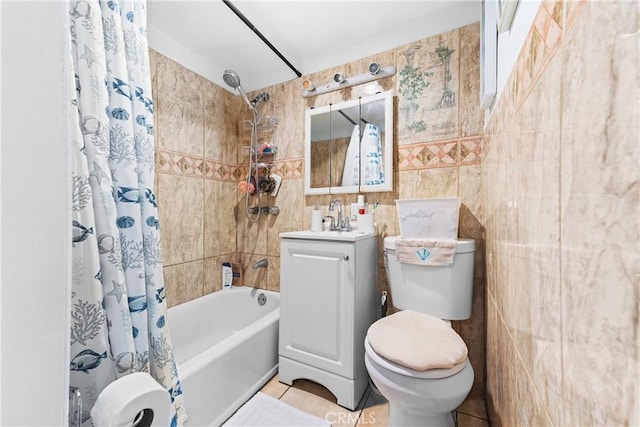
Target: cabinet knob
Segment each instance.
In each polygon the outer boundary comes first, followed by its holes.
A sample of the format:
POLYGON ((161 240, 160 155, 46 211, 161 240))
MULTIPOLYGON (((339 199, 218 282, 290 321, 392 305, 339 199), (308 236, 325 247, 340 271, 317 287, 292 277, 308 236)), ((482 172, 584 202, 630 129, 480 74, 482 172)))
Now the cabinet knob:
POLYGON ((344 255, 343 258, 346 262, 347 261, 349 260, 349 255, 344 255))

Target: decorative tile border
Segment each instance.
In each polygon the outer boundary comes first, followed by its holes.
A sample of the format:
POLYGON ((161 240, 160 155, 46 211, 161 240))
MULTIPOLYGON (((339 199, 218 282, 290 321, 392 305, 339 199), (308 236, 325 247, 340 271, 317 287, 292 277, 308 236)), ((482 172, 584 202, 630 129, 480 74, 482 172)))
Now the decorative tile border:
POLYGON ((443 141, 405 145, 398 146, 398 170, 408 170, 449 167, 456 167, 458 164, 458 139, 443 141))
POLYGON ((588 0, 573 0, 569 1, 562 2, 565 6, 565 32, 572 28, 578 17, 585 9, 588 0))
MULTIPOLYGON (((156 173, 161 173, 220 181, 237 182, 245 179, 247 167, 246 165, 235 165, 185 154, 163 149, 156 149, 156 173)), ((274 168, 274 172, 279 174, 285 179, 299 179, 303 178, 304 162, 303 158, 276 161, 274 168)))
POLYGON ((511 86, 515 97, 515 105, 516 111, 523 105, 536 82, 560 47, 562 39, 562 2, 543 4, 539 9, 516 63, 511 86))
POLYGON ((304 158, 299 158, 297 159, 289 159, 278 161, 276 161, 275 172, 282 176, 283 179, 302 179, 304 176, 304 158))
MULTIPOLYGON (((297 159, 276 160, 271 172, 278 174, 284 179, 302 179, 304 176, 304 160, 301 158, 297 159)), ((238 181, 246 179, 247 171, 247 165, 244 164, 237 167, 238 175, 238 181)))
MULTIPOLYGON (((480 164, 482 149, 482 137, 478 135, 466 138, 414 144, 402 145, 398 146, 398 170, 410 170, 451 167, 475 165, 480 164)), ((162 149, 157 149, 156 154, 156 173, 161 173, 220 181, 233 182, 238 182, 245 179, 247 171, 247 165, 235 165, 162 149)), ((295 158, 276 161, 273 170, 284 179, 302 179, 304 175, 304 158, 295 158)))
POLYGON ((162 149, 156 150, 156 173, 162 173, 197 178, 202 178, 214 180, 235 182, 241 176, 237 166, 226 163, 162 149))
POLYGON ((584 9, 586 2, 582 0, 573 0, 568 2, 560 1, 543 2, 539 9, 516 63, 515 72, 511 75, 512 82, 511 86, 516 97, 516 111, 523 105, 535 84, 559 49, 564 35, 575 23, 577 18, 584 9))
POLYGON ((398 170, 411 170, 437 168, 478 165, 481 163, 482 147, 482 136, 477 135, 463 138, 425 143, 402 145, 398 147, 398 170))
MULTIPOLYGON (((532 90, 535 84, 560 48, 564 35, 575 23, 578 17, 585 8, 586 1, 582 0, 560 1, 544 1, 538 10, 515 65, 497 105, 492 112, 492 117, 497 114, 504 116, 511 117, 522 107, 532 90)), ((488 152, 488 145, 482 154, 483 158, 488 152)))
POLYGON ((482 144, 483 140, 482 136, 475 136, 473 137, 463 138, 459 140, 460 146, 460 154, 459 152, 460 160, 460 166, 466 166, 477 165, 481 164, 482 152, 482 144))
POLYGON ((238 167, 239 166, 219 162, 205 158, 204 165, 204 178, 214 180, 235 182, 241 179, 243 175, 238 167))

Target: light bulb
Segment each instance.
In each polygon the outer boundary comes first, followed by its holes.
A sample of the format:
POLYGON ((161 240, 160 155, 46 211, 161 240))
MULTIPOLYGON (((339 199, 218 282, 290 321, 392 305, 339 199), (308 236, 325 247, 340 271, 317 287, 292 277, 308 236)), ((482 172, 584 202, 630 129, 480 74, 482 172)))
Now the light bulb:
POLYGON ((381 68, 379 63, 375 62, 373 62, 369 65, 368 69, 370 74, 375 75, 379 73, 381 68))
POLYGON ((377 82, 374 82, 367 85, 363 88, 363 94, 366 95, 374 95, 374 94, 382 92, 383 90, 382 86, 377 82))

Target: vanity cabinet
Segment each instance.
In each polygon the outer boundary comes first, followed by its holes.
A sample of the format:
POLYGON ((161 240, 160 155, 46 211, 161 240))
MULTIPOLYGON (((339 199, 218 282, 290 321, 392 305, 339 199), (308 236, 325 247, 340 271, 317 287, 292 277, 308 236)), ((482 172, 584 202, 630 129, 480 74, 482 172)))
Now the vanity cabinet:
POLYGON ((364 362, 364 339, 368 328, 376 319, 376 261, 377 249, 376 238, 373 233, 319 233, 311 239, 311 232, 281 233, 280 308, 279 339, 279 381, 291 385, 295 379, 308 379, 327 387, 337 398, 338 404, 353 410, 357 405, 368 383, 368 377, 364 362))

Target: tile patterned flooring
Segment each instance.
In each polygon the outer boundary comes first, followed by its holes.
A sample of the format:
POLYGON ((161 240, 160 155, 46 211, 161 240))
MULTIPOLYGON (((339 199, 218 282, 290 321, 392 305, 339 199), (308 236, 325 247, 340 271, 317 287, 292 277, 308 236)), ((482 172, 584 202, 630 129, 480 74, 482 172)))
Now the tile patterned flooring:
MULTIPOLYGON (((292 386, 288 386, 278 381, 277 374, 261 390, 262 392, 278 399, 296 408, 324 419, 331 423, 332 427, 387 427, 387 413, 388 405, 386 400, 368 388, 365 392, 357 408, 353 412, 336 404, 335 397, 323 386, 307 380, 296 380, 292 386)), ((476 399, 468 399, 457 409, 457 427, 490 427, 488 419, 484 400, 476 399)))

